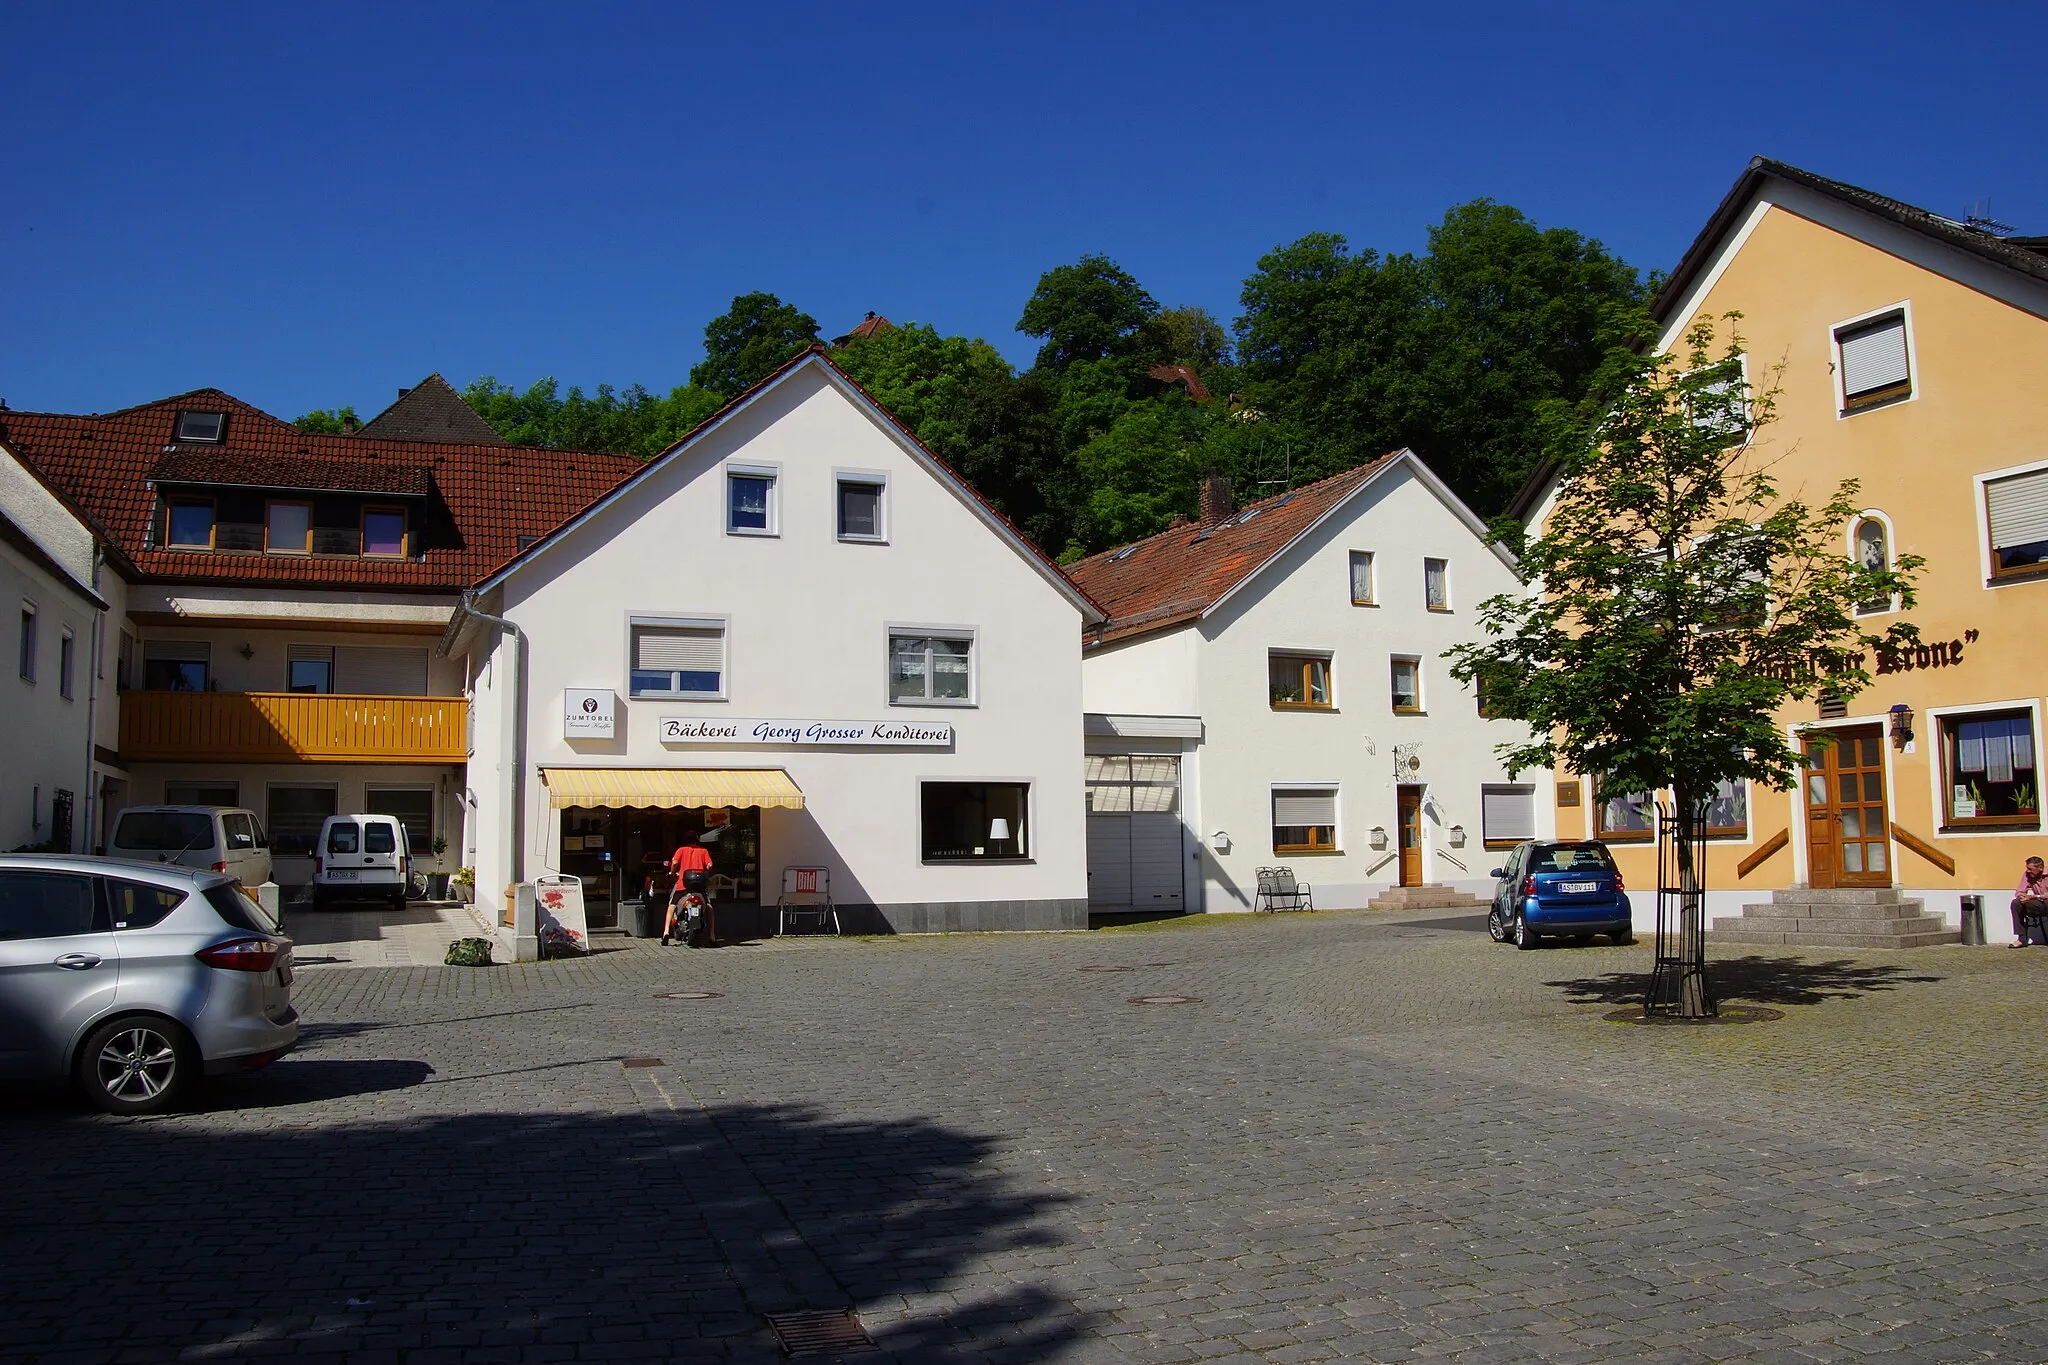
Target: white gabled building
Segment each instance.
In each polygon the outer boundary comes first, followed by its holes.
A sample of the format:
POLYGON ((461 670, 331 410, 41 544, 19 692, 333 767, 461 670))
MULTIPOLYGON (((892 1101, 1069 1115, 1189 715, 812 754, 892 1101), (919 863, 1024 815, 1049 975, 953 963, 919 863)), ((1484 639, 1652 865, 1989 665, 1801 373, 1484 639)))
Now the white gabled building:
POLYGON ((1412 452, 1401 450, 1362 467, 1236 510, 1226 483, 1212 478, 1201 520, 1075 564, 1070 575, 1110 616, 1084 633, 1083 686, 1088 751, 1090 902, 1096 913, 1254 910, 1258 868, 1283 864, 1313 888, 1317 907, 1362 906, 1389 886, 1439 885, 1487 896, 1499 849, 1553 830, 1550 775, 1533 771, 1511 779, 1494 752, 1522 728, 1483 718, 1472 690, 1450 678, 1444 650, 1480 635, 1475 606, 1491 595, 1521 590, 1508 554, 1487 541, 1484 525, 1412 452))
POLYGON ((472 678, 476 867, 480 895, 495 898, 507 883, 564 873, 584 878, 586 900, 639 895, 648 860, 665 858, 679 840, 713 828, 721 933, 765 927, 788 867, 822 867, 846 928, 902 932, 1086 926, 1080 630, 1101 617, 1088 598, 816 349, 798 357, 640 471, 474 586, 442 644, 472 678))

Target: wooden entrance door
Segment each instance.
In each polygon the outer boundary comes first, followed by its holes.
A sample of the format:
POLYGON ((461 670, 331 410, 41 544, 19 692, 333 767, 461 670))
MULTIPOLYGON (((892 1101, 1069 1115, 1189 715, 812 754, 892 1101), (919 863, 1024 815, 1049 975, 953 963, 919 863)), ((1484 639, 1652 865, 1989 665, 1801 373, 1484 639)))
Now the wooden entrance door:
POLYGON ((1422 829, 1421 816, 1423 787, 1400 784, 1397 789, 1398 836, 1399 844, 1399 878, 1401 886, 1418 886, 1422 884, 1422 829))
POLYGON ((1835 744, 1822 746, 1808 740, 1806 749, 1811 765, 1805 774, 1810 886, 1817 887, 1890 887, 1888 806, 1885 791, 1882 727, 1873 725, 1834 730, 1835 744))

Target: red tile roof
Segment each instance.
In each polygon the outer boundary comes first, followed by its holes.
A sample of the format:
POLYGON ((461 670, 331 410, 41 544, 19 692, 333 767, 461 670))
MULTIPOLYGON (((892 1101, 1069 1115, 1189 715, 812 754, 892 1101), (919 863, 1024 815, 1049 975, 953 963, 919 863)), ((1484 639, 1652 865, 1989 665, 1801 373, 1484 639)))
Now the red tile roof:
POLYGON ((158 483, 237 486, 300 491, 354 492, 421 497, 431 494, 433 471, 429 466, 301 455, 288 456, 208 448, 182 447, 160 459, 146 477, 158 483))
POLYGON ((1109 614, 1109 620, 1086 634, 1091 642, 1106 643, 1170 628, 1197 618, 1323 516, 1404 452, 1392 452, 1366 465, 1251 504, 1214 526, 1185 524, 1124 547, 1092 556, 1068 567, 1068 575, 1109 614))
POLYGON ((409 389, 402 389, 394 403, 363 426, 355 435, 366 439, 459 442, 474 444, 503 444, 503 439, 489 423, 465 402, 453 387, 437 371, 409 389))
POLYGON ((1148 371, 1148 377, 1163 383, 1184 385, 1188 393, 1195 401, 1205 403, 1211 400, 1212 394, 1192 368, 1184 364, 1168 363, 1152 366, 1148 371))
POLYGON ((519 537, 544 535, 643 466, 635 456, 478 443, 377 440, 305 432, 217 389, 203 389, 108 414, 80 415, 0 411, 0 439, 100 524, 133 561, 142 580, 380 588, 453 593, 482 577, 517 553, 519 537), (348 476, 411 483, 421 469, 432 471, 421 557, 404 561, 334 557, 302 559, 256 554, 143 550, 153 499, 147 481, 168 456, 177 457, 171 468, 212 468, 244 474, 272 467, 297 480, 313 465, 350 471, 348 476), (177 413, 182 410, 224 411, 228 416, 221 444, 173 446, 177 413))

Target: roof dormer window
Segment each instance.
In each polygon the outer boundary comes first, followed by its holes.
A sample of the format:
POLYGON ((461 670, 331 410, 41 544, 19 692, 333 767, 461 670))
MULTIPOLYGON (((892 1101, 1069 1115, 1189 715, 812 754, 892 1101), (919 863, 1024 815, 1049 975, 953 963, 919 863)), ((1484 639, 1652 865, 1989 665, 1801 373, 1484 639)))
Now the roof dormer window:
POLYGON ((224 438, 225 413, 217 411, 181 411, 178 415, 174 439, 179 443, 204 444, 220 444, 224 438))

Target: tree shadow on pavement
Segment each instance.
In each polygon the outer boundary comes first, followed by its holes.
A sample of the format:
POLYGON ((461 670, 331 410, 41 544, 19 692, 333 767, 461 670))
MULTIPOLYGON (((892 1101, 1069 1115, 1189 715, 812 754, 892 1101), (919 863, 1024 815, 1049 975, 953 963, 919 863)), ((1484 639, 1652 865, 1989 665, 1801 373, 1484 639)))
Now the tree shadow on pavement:
MULTIPOLYGON (((1764 1005, 1804 1005, 1892 990, 1902 985, 1932 983, 1943 978, 1892 964, 1874 964, 1845 959, 1824 961, 1756 955, 1734 958, 1716 958, 1709 954, 1708 969, 1717 999, 1764 1005)), ((1562 990, 1571 1003, 1617 1005, 1640 1003, 1647 987, 1649 971, 1641 970, 1544 983, 1562 990)))
POLYGON ((723 1104, 666 1111, 417 1113, 431 1088, 387 1091, 422 1063, 349 1062, 283 1079, 291 1090, 372 1095, 341 1121, 279 1120, 275 1109, 107 1121, 52 1102, 0 1109, 0 1161, 35 1174, 0 1211, 0 1357, 225 1359, 274 1354, 568 1357, 779 1361, 764 1314, 789 1308, 792 1283, 825 1300, 800 1307, 860 1309, 888 1360, 1060 1359, 1098 1324, 1037 1278, 1062 1237, 1045 1221, 1066 1197, 1017 1185, 993 1160, 999 1139, 927 1121, 849 1122, 803 1105, 723 1104))

